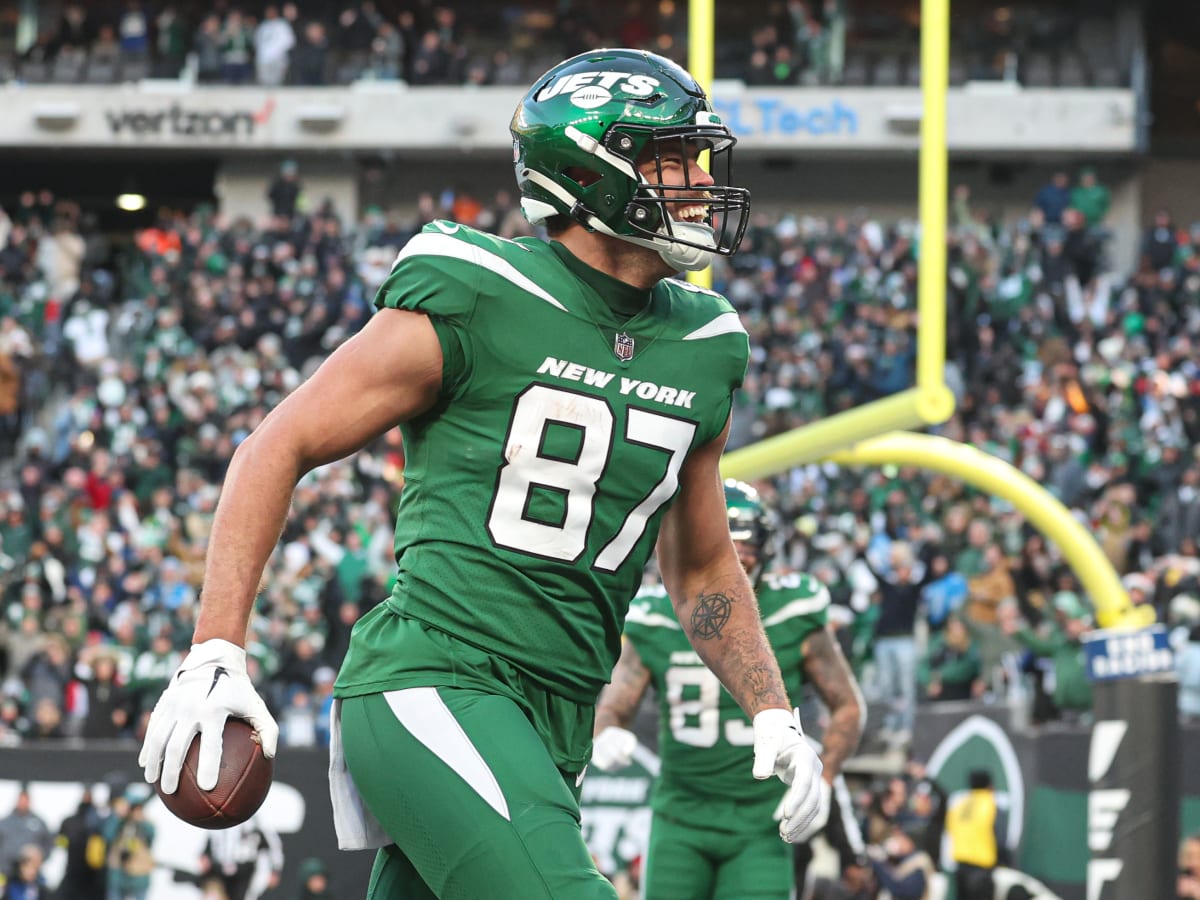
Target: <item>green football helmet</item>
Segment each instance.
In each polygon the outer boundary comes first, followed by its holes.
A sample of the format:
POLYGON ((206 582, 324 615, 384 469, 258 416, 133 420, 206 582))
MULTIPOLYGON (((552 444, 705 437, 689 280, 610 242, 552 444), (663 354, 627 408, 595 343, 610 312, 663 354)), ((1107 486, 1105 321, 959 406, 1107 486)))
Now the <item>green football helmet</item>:
POLYGON ((754 580, 765 570, 775 554, 776 519, 773 513, 764 503, 756 489, 748 484, 732 479, 725 479, 724 489, 730 533, 733 540, 750 544, 756 551, 756 566, 750 577, 754 580))
POLYGON ((555 215, 566 215, 588 229, 656 250, 676 270, 699 270, 709 265, 713 254, 732 255, 742 239, 749 217, 749 191, 729 185, 731 151, 737 140, 717 116, 700 85, 682 67, 659 55, 631 49, 600 49, 570 58, 542 75, 522 99, 511 121, 515 169, 525 216, 536 225, 555 215), (700 151, 711 151, 714 185, 691 185, 686 162, 700 151), (681 155, 683 162, 683 183, 663 183, 663 159, 681 155), (647 179, 637 167, 652 160, 659 177, 647 179))

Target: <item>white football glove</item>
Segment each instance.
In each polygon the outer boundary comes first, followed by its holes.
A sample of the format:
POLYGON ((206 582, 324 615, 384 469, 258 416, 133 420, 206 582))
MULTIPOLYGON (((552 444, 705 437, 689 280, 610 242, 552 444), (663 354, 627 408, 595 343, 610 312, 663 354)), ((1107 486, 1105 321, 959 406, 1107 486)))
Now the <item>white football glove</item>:
MULTIPOLYGON (((796 833, 790 839, 790 843, 807 844, 827 826, 831 810, 832 800, 832 788, 822 776, 819 786, 822 796, 820 808, 817 815, 807 827, 796 833)), ((789 799, 788 794, 785 793, 774 813, 774 820, 779 821, 784 817, 784 808, 789 799)))
POLYGON ((774 775, 789 786, 779 808, 780 817, 779 830, 781 838, 788 843, 794 843, 815 832, 815 822, 826 823, 829 814, 830 792, 822 789, 822 764, 817 754, 804 738, 798 714, 777 708, 760 711, 753 719, 754 737, 754 757, 753 776, 761 781, 774 775))
POLYGON ((638 742, 635 734, 623 728, 607 726, 594 738, 591 763, 597 769, 607 772, 624 768, 632 762, 632 756, 638 742))
POLYGON ((156 704, 149 721, 138 762, 144 769, 145 781, 152 783, 161 779, 162 792, 170 794, 176 791, 184 758, 194 736, 200 733, 200 747, 196 783, 204 791, 216 787, 221 759, 223 730, 227 717, 247 719, 261 739, 264 757, 272 758, 276 752, 279 728, 247 675, 245 650, 225 640, 211 639, 192 646, 156 704))

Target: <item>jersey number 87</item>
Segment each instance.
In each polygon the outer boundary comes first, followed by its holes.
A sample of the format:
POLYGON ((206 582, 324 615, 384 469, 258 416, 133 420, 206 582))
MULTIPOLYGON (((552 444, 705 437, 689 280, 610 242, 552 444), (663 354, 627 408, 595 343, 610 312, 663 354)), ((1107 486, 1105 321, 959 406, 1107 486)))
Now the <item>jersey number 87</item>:
MULTIPOLYGON (((495 545, 538 557, 575 563, 584 555, 593 518, 597 489, 613 454, 615 417, 609 402, 601 397, 534 383, 517 398, 505 441, 504 458, 488 518, 488 531, 495 545), (555 524, 529 515, 535 489, 561 496, 561 521, 555 524), (547 431, 551 425, 578 431, 577 451, 567 456, 556 456, 546 448, 547 431)), ((696 423, 634 407, 627 408, 624 442, 667 452, 669 456, 664 476, 625 517, 620 528, 596 555, 591 567, 613 573, 626 561, 646 529, 648 521, 676 492, 679 472, 696 430, 696 423)))

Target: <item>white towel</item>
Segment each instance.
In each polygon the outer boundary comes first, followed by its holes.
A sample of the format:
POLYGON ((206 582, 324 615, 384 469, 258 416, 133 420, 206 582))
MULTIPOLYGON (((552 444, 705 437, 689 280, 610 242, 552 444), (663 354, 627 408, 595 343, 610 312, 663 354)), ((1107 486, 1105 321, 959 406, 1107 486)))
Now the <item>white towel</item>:
POLYGON ((333 699, 330 726, 331 731, 329 781, 335 828, 339 849, 348 850, 378 849, 393 842, 377 820, 364 804, 346 765, 340 730, 340 699, 333 699))

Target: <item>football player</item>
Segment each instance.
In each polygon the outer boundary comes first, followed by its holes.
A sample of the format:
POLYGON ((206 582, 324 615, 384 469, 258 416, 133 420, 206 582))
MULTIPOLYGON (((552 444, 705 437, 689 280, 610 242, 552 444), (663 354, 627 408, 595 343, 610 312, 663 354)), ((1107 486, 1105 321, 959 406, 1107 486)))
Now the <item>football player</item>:
MULTIPOLYGON (((610 771, 628 764, 637 740, 628 729, 648 687, 653 683, 659 700, 659 750, 662 766, 652 799, 653 817, 642 892, 645 900, 787 900, 793 885, 793 854, 773 836, 781 795, 777 786, 752 780, 744 769, 755 738, 750 720, 690 645, 666 588, 655 586, 641 590, 628 611, 623 652, 597 707, 594 766, 610 771)), ((742 565, 754 583, 765 629, 793 698, 807 680, 830 711, 824 736, 822 793, 829 798, 842 766, 856 748, 863 729, 865 706, 852 673, 826 623, 829 592, 815 577, 800 573, 779 574, 769 571, 773 532, 771 516, 753 487, 736 481, 724 482, 730 530, 742 565)), ((827 825, 825 812, 802 829, 782 830, 785 840, 804 844, 827 825)), ((801 845, 797 887, 802 891, 810 849, 801 845)), ((852 817, 838 817, 835 824, 856 830, 852 817)), ((842 783, 842 803, 849 801, 842 783)))
POLYGON ((197 782, 205 790, 216 782, 225 717, 247 717, 274 754, 278 729, 245 674, 243 641, 259 578, 282 530, 293 488, 306 471, 353 452, 398 424, 404 431, 407 467, 396 527, 397 584, 391 596, 358 621, 335 687, 331 745, 331 789, 339 842, 345 848, 378 847, 370 897, 514 900, 615 898, 581 840, 578 799, 581 774, 591 754, 595 702, 618 657, 625 614, 654 545, 681 627, 754 724, 753 776, 787 782, 783 832, 793 837, 825 813, 819 759, 803 739, 726 525, 718 463, 727 435, 732 395, 744 377, 749 340, 726 299, 670 277, 736 251, 749 211, 749 194, 724 176, 734 139, 693 77, 666 58, 632 50, 599 50, 568 59, 541 76, 520 102, 510 125, 523 210, 553 238, 506 240, 449 221, 434 221, 404 247, 375 301, 380 311, 240 444, 228 471, 212 530, 195 643, 154 710, 140 758, 147 778, 174 792, 181 760, 194 734, 202 735, 197 782), (720 180, 700 166, 707 153, 720 180))

